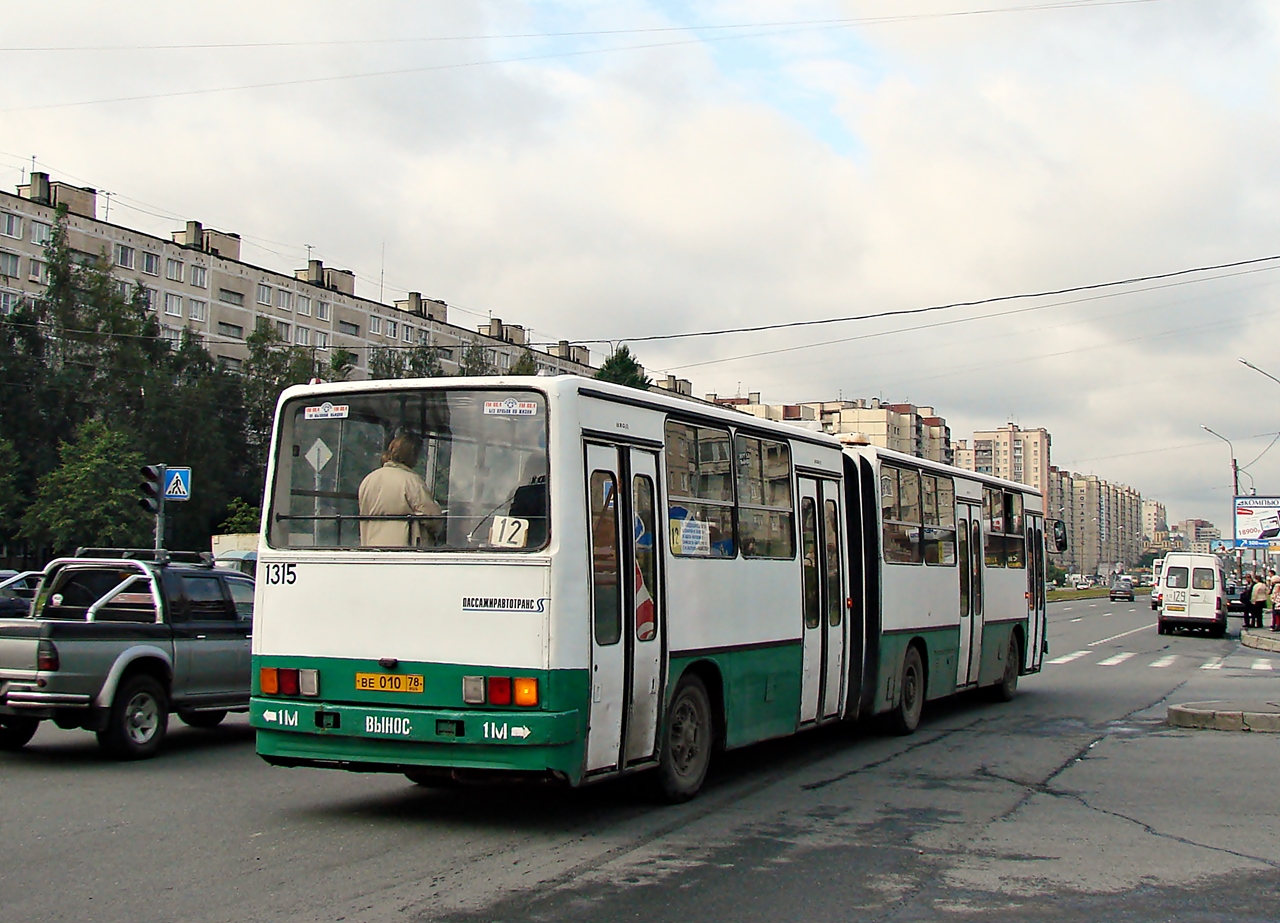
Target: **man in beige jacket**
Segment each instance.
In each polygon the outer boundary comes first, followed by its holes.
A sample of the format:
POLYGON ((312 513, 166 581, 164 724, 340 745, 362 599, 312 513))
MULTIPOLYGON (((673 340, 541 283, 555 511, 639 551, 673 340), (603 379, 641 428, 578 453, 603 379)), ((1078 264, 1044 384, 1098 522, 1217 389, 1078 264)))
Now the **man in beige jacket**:
MULTIPOLYGON (((423 480, 413 469, 417 465, 420 453, 420 441, 410 433, 399 433, 392 440, 382 456, 382 466, 365 477, 358 490, 360 516, 440 516, 441 508, 431 495, 423 480)), ((403 520, 362 520, 360 524, 361 545, 374 547, 403 547, 421 545, 423 535, 433 531, 419 520, 407 518, 403 520)))

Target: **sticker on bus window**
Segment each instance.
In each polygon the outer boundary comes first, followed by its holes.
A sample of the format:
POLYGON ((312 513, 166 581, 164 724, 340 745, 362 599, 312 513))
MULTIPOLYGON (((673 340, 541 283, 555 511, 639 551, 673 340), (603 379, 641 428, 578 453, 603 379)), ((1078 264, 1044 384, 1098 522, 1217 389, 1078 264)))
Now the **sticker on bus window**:
POLYGON ((529 520, 521 518, 495 516, 492 523, 489 536, 489 545, 497 547, 523 548, 527 545, 529 520))
POLYGON ((489 415, 512 416, 532 416, 537 414, 538 406, 536 402, 520 401, 513 397, 498 401, 484 401, 484 414, 489 415))
POLYGON ((349 413, 349 405, 336 405, 327 401, 318 406, 309 406, 304 408, 304 419, 309 420, 340 419, 346 419, 349 413))
POLYGON ((681 555, 699 555, 706 556, 711 554, 710 529, 710 524, 695 519, 671 520, 672 544, 681 555))

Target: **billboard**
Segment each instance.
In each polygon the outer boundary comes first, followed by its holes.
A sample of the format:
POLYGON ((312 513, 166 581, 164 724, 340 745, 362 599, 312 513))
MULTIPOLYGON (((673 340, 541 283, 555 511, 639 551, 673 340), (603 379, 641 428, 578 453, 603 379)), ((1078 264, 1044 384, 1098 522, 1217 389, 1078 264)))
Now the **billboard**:
POLYGON ((1272 539, 1280 538, 1280 497, 1245 496, 1235 498, 1234 517, 1236 544, 1240 547, 1268 547, 1272 539))

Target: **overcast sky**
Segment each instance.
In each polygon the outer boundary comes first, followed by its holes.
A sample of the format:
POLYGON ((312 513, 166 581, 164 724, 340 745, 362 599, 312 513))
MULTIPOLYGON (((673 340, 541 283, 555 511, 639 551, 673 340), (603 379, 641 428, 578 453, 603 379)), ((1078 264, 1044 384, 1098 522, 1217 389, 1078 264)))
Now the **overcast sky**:
MULTIPOLYGON (((1280 4, 1271 0, 812 0, 808 2, 503 2, 35 3, 0 0, 0 186, 12 192, 32 163, 56 178, 112 191, 110 220, 164 235, 188 218, 244 236, 244 259, 289 273, 313 256, 359 274, 358 293, 390 301, 412 288, 451 304, 451 321, 472 327, 491 315, 533 328, 535 340, 598 341, 904 310, 1120 280, 1280 255, 1280 4)), ((957 438, 1010 421, 1051 430, 1054 463, 1128 484, 1168 505, 1171 518, 1204 517, 1230 529, 1230 452, 1201 423, 1233 440, 1246 487, 1280 495, 1280 446, 1265 452, 1280 427, 1280 386, 1239 364, 1241 355, 1280 378, 1280 261, 1087 292, 785 331, 631 344, 650 372, 691 378, 696 394, 759 391, 770 402, 877 396, 935 406, 957 438)))

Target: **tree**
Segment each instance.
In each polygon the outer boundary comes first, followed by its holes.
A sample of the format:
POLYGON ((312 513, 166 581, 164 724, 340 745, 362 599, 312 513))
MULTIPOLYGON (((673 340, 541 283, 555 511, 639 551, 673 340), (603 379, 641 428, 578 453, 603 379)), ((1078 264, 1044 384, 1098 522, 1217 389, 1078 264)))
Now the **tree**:
POLYGON ((19 456, 12 443, 0 437, 0 537, 8 538, 13 536, 18 526, 18 514, 20 506, 20 497, 18 493, 17 469, 19 462, 19 456))
POLYGON ((371 348, 369 356, 369 378, 378 380, 397 379, 405 377, 405 364, 403 352, 395 349, 377 348, 371 348))
POLYGON ((633 355, 626 344, 619 347, 608 357, 594 377, 599 380, 607 381, 647 391, 653 382, 645 375, 643 368, 633 355))
POLYGON ((354 352, 341 348, 335 348, 330 356, 328 371, 329 379, 335 381, 344 381, 348 380, 357 363, 357 357, 354 352))
POLYGON ((510 369, 510 374, 519 376, 532 375, 536 375, 538 370, 536 362, 530 350, 527 347, 510 369))
POLYGON ((444 375, 440 360, 440 350, 434 346, 416 345, 409 350, 406 359, 406 377, 415 378, 427 378, 440 377, 444 375))
POLYGON ((259 528, 261 520, 261 507, 253 506, 239 497, 231 499, 227 507, 225 520, 218 526, 218 534, 227 534, 256 533, 259 528))
POLYGON ((281 392, 291 385, 305 383, 312 377, 312 357, 309 350, 292 349, 280 338, 271 324, 260 318, 258 325, 246 339, 249 355, 243 366, 243 383, 246 420, 246 436, 251 466, 260 484, 265 473, 266 459, 276 404, 281 392))
POLYGON ((485 376, 493 374, 494 370, 487 358, 485 347, 480 343, 472 343, 464 349, 459 365, 459 376, 485 376))
POLYGON ((78 427, 73 442, 63 442, 59 448, 61 464, 38 480, 35 499, 24 515, 23 534, 34 541, 51 545, 56 553, 65 553, 82 544, 135 547, 145 544, 150 522, 138 503, 137 482, 144 457, 133 448, 129 437, 99 421, 89 421, 78 427))

